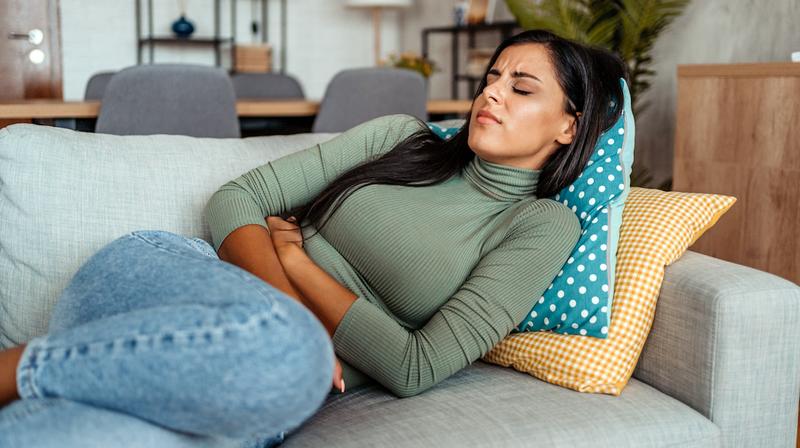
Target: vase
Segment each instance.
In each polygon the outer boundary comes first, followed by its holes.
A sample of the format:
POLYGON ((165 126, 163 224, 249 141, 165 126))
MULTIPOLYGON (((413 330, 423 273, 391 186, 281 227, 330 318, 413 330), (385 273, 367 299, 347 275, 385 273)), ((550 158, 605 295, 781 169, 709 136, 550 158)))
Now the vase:
POLYGON ((187 20, 185 16, 181 15, 172 25, 172 30, 175 35, 180 38, 189 38, 194 31, 194 26, 191 21, 187 20))

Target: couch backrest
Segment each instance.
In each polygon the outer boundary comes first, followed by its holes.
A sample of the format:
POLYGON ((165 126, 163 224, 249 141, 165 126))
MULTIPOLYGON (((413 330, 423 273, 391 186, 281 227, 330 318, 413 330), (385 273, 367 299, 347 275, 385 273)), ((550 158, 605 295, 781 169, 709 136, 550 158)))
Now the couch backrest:
POLYGON ((210 241, 210 232, 203 216, 203 210, 209 198, 222 184, 264 163, 331 138, 337 134, 304 134, 236 139, 196 138, 176 135, 122 136, 95 134, 21 123, 0 130, 0 348, 14 346, 46 332, 50 311, 60 293, 84 261, 107 243, 133 230, 165 230, 210 241))

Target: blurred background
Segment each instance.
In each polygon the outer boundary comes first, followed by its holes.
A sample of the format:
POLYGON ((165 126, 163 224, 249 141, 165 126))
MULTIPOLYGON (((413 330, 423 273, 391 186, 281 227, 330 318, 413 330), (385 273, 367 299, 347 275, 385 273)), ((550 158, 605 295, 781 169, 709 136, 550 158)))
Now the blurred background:
POLYGON ((498 0, 113 0, 0 0, 0 25, 5 37, 0 56, 4 69, 0 99, 55 97, 67 100, 83 100, 89 78, 98 72, 115 71, 137 64, 176 62, 222 66, 232 72, 272 72, 289 74, 299 81, 307 99, 320 100, 333 76, 344 69, 380 65, 408 66, 426 76, 428 99, 469 99, 476 84, 472 77, 482 70, 488 56, 504 35, 530 27, 547 26, 562 35, 609 46, 623 52, 641 82, 633 85, 636 103, 637 137, 635 170, 638 184, 669 187, 672 176, 677 84, 676 69, 679 64, 695 64, 788 61, 792 52, 800 50, 800 33, 796 33, 800 4, 797 0, 592 1, 498 0), (616 43, 593 20, 604 4, 616 4, 619 10, 608 30, 617 30, 616 43), (568 17, 554 17, 551 11, 560 6, 571 12, 568 17), (49 82, 50 88, 36 88, 33 83, 49 82), (39 29, 43 36, 29 34, 39 29))

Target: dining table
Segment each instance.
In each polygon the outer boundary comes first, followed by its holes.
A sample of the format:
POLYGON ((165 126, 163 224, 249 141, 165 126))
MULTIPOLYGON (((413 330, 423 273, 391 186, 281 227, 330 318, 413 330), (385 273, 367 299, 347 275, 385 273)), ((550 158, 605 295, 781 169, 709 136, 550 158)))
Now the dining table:
MULTIPOLYGON (((36 122, 41 120, 96 119, 101 108, 101 101, 80 101, 52 99, 27 99, 23 100, 0 101, 0 120, 20 120, 36 122)), ((310 100, 278 100, 256 99, 238 99, 236 103, 238 117, 288 118, 286 117, 315 117, 320 107, 320 101, 310 100)), ((470 110, 471 100, 448 100, 428 100, 427 109, 429 115, 455 117, 462 117, 470 110)))

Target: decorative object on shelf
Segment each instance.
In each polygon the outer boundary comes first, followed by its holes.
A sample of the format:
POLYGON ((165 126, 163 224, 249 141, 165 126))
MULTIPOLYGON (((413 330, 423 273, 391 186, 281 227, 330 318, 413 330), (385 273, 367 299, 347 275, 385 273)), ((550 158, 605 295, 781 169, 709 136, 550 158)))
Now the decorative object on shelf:
POLYGON ((454 17, 454 22, 455 26, 467 26, 467 14, 469 10, 469 0, 462 0, 455 5, 453 9, 454 17))
POLYGON ((497 0, 488 0, 488 4, 486 12, 485 21, 485 23, 490 24, 494 23, 494 15, 496 7, 497 0))
POLYGON ((189 38, 194 31, 194 26, 191 21, 187 20, 182 14, 172 25, 172 30, 175 35, 180 38, 189 38))
POLYGON ((432 61, 419 55, 409 52, 405 52, 398 55, 392 53, 389 55, 387 60, 382 60, 380 64, 393 67, 407 69, 419 72, 424 78, 429 78, 432 73, 439 70, 435 63, 432 61))
POLYGON ((411 7, 414 0, 347 0, 346 6, 353 8, 367 8, 372 10, 372 15, 374 35, 374 62, 377 66, 380 61, 381 44, 380 33, 381 13, 382 9, 396 8, 395 9, 411 7))
POLYGON ((496 0, 469 0, 469 5, 466 17, 467 24, 473 25, 491 23, 493 19, 496 0))
MULTIPOLYGON (((690 0, 631 0, 622 2, 618 0, 600 0, 588 2, 581 0, 505 0, 509 9, 521 26, 526 29, 547 29, 567 38, 583 43, 602 47, 617 53, 627 63, 630 73, 630 90, 635 115, 641 114, 648 104, 641 102, 642 95, 650 86, 650 79, 655 73, 650 67, 652 60, 652 48, 659 35, 682 12, 690 0)), ((631 186, 644 186, 653 178, 642 165, 635 165, 631 178, 631 186)), ((671 189, 671 179, 667 179, 663 184, 655 187, 666 190, 671 189)))
POLYGON ((173 22, 171 28, 173 32, 177 37, 182 38, 189 38, 195 30, 193 23, 186 18, 186 4, 187 0, 180 0, 179 2, 180 12, 181 10, 180 16, 177 20, 173 22))
POLYGON ((248 73, 263 73, 272 71, 272 47, 269 43, 257 44, 236 44, 235 49, 235 72, 248 73))

